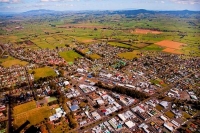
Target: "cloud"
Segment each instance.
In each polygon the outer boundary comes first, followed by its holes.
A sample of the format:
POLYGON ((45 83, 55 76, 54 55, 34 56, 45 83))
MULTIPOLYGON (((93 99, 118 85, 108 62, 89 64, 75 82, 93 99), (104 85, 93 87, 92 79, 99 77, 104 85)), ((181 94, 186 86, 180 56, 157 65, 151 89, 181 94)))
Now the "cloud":
POLYGON ((6 3, 10 1, 8 0, 0 0, 0 2, 5 2, 6 3))
POLYGON ((171 1, 181 4, 200 4, 200 0, 171 0, 171 1))
POLYGON ((0 2, 5 3, 20 3, 22 1, 20 0, 0 0, 0 2))
POLYGON ((42 2, 55 2, 62 1, 64 0, 39 0, 42 2))

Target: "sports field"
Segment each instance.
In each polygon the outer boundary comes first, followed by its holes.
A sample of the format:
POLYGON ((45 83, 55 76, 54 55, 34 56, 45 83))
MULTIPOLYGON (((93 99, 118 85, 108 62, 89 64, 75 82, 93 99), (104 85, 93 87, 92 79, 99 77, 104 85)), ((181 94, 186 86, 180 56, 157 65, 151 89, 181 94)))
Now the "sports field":
POLYGON ((47 106, 45 106, 37 108, 36 105, 35 101, 32 101, 30 102, 16 106, 13 110, 15 111, 13 111, 14 121, 14 126, 17 127, 21 126, 24 122, 28 120, 29 122, 30 120, 30 124, 33 125, 37 124, 44 120, 44 118, 48 118, 51 114, 51 109, 47 106))
POLYGON ((120 53, 117 55, 121 58, 130 59, 136 58, 134 57, 139 57, 140 55, 139 56, 140 52, 141 51, 135 50, 132 52, 120 53))
POLYGON ((34 69, 28 72, 31 73, 34 71, 35 72, 34 75, 35 80, 38 80, 40 78, 52 76, 56 76, 56 75, 55 71, 51 68, 46 66, 47 67, 45 67, 34 69))
POLYGON ((74 62, 75 59, 81 57, 81 55, 80 55, 74 51, 72 49, 71 51, 61 52, 58 54, 68 62, 74 62))
POLYGON ((6 57, 8 58, 0 58, 0 64, 5 67, 9 67, 13 65, 20 65, 24 66, 28 64, 28 62, 19 60, 20 59, 16 59, 10 56, 6 57))

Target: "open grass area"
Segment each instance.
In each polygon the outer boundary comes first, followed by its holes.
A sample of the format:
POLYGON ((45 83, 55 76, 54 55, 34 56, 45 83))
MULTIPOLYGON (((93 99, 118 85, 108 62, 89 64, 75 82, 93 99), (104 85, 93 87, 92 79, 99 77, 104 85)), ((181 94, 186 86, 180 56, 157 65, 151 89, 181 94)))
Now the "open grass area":
POLYGON ((148 46, 147 46, 141 49, 141 50, 154 51, 163 51, 161 50, 165 49, 160 46, 153 44, 148 46))
POLYGON ((167 111, 166 113, 165 111, 165 115, 171 119, 175 117, 175 116, 171 111, 167 111))
POLYGON ((55 71, 51 68, 46 66, 46 67, 39 68, 29 71, 29 73, 32 73, 34 71, 35 72, 34 76, 35 80, 38 80, 39 78, 52 76, 56 76, 56 75, 55 71))
POLYGON ((136 57, 139 57, 140 55, 139 56, 140 52, 141 51, 135 50, 133 52, 119 53, 118 54, 119 57, 121 58, 130 59, 130 60, 136 57))
POLYGON ((5 67, 9 67, 13 65, 19 65, 26 66, 24 65, 28 64, 28 62, 22 61, 18 59, 16 59, 10 56, 6 57, 8 58, 0 58, 0 64, 5 67))
POLYGON ((2 63, 1 65, 5 67, 9 67, 15 65, 20 65, 24 66, 28 64, 28 62, 19 60, 17 59, 11 59, 13 60, 8 60, 2 63))
POLYGON ((67 133, 70 129, 70 128, 67 123, 66 125, 66 122, 62 122, 62 124, 56 126, 55 128, 51 129, 51 132, 54 133, 61 133, 62 132, 67 133))
POLYGON ((156 108, 159 112, 160 111, 164 109, 162 106, 158 105, 157 104, 156 108))
POLYGON ((44 118, 48 118, 51 114, 52 116, 51 109, 47 106, 42 106, 44 107, 34 108, 30 110, 21 112, 20 114, 15 114, 14 112, 14 125, 18 127, 22 125, 26 120, 30 121, 30 124, 33 125, 37 124, 44 120, 44 118))
POLYGON ((92 54, 89 56, 93 59, 98 59, 102 57, 97 54, 92 54))
POLYGON ((87 47, 86 49, 80 50, 84 53, 90 52, 89 51, 89 49, 87 47))
POLYGON ((116 42, 109 42, 107 43, 113 46, 127 48, 132 48, 130 47, 132 46, 128 45, 122 43, 116 42))
POLYGON ((160 79, 156 79, 152 80, 154 79, 150 80, 151 83, 156 85, 157 84, 163 87, 166 87, 168 85, 166 84, 160 79))
POLYGON ((64 58, 67 62, 74 62, 75 59, 81 57, 81 55, 80 55, 74 51, 72 50, 70 51, 64 52, 60 52, 59 55, 64 58))
POLYGON ((32 102, 25 103, 14 107, 14 109, 13 114, 16 115, 20 114, 20 113, 28 111, 32 109, 36 108, 36 102, 34 101, 30 101, 32 102))
POLYGON ((190 119, 191 117, 188 113, 184 112, 182 114, 185 119, 190 119))
POLYGON ((48 103, 54 101, 58 100, 57 99, 56 97, 51 97, 49 98, 48 99, 48 103))

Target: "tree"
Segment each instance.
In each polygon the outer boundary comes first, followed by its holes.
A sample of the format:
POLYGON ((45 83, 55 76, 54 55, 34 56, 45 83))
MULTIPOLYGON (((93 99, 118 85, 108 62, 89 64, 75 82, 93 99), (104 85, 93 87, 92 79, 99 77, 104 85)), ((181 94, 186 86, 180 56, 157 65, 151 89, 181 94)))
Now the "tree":
POLYGON ((48 132, 45 125, 41 125, 40 127, 40 131, 43 133, 48 133, 48 132))

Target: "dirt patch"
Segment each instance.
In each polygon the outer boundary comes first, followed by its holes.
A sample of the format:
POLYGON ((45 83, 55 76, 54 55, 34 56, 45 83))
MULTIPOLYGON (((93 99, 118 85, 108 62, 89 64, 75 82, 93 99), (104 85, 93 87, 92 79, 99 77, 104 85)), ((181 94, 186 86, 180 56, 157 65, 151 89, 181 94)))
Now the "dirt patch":
POLYGON ((24 41, 24 43, 26 43, 28 45, 34 45, 34 43, 32 41, 28 40, 24 41))
POLYGON ((156 43, 157 45, 169 48, 176 49, 181 49, 181 47, 185 45, 185 44, 177 42, 166 40, 164 40, 156 43))
POLYGON ((183 53, 179 50, 170 48, 165 48, 165 49, 161 51, 171 53, 177 54, 181 54, 183 53))
POLYGON ((85 39, 87 40, 82 40, 83 43, 87 43, 94 42, 96 40, 90 39, 85 39))
POLYGON ((162 32, 154 30, 142 29, 134 29, 136 30, 131 32, 133 33, 146 34, 150 33, 153 34, 161 34, 162 32))

